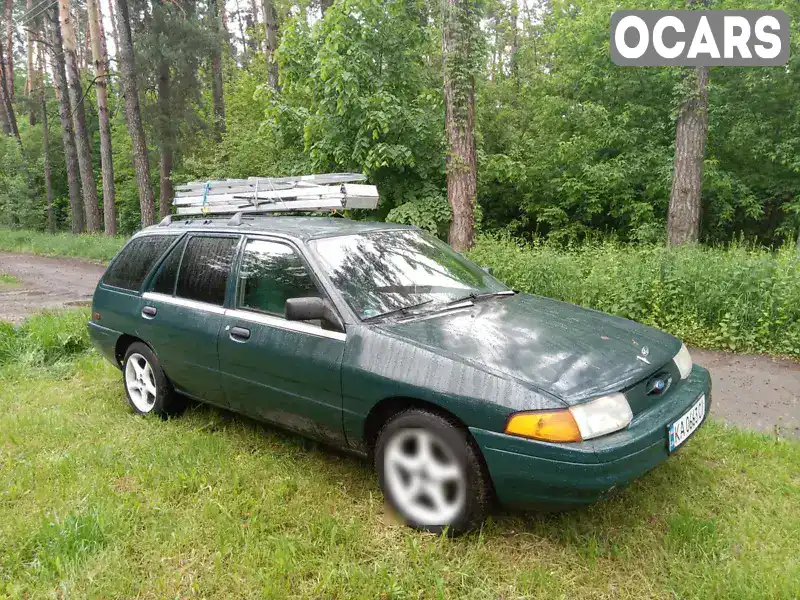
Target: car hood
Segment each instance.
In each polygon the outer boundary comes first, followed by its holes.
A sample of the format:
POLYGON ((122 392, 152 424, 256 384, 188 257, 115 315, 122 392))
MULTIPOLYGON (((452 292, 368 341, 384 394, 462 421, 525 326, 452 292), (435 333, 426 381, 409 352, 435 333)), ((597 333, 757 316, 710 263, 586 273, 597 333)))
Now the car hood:
POLYGON ((681 342, 671 335, 626 319, 550 299, 521 293, 514 296, 494 297, 477 303, 470 307, 379 324, 378 328, 407 341, 488 370, 498 372, 553 395, 571 405, 602 394, 620 390, 659 370, 679 351, 681 342))

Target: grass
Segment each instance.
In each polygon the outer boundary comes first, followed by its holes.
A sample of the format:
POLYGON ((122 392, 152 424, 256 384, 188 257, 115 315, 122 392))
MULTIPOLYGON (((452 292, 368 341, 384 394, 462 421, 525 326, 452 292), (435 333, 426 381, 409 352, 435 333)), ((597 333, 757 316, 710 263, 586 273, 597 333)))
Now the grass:
POLYGON ((18 365, 31 366, 40 366, 52 364, 60 360, 67 359, 78 353, 88 350, 91 345, 85 323, 89 320, 89 309, 73 309, 40 313, 27 319, 18 328, 7 322, 0 321, 0 367, 6 363, 14 362, 18 365))
POLYGON ((0 289, 12 287, 20 283, 19 279, 13 276, 8 274, 0 273, 0 289))
POLYGON ((17 252, 23 252, 44 255, 67 256, 85 258, 107 262, 116 254, 128 238, 124 236, 109 237, 102 234, 85 234, 77 235, 67 232, 61 232, 54 234, 28 230, 22 230, 0 229, 0 251, 17 252))
POLYGON ((414 532, 393 522, 386 514, 375 476, 367 464, 299 438, 210 407, 197 407, 170 421, 136 417, 125 404, 120 373, 96 355, 54 344, 63 349, 22 364, 14 360, 0 367, 0 597, 175 598, 608 598, 793 598, 800 595, 800 444, 709 423, 680 453, 621 493, 589 509, 562 515, 495 514, 481 532, 453 540, 414 532))

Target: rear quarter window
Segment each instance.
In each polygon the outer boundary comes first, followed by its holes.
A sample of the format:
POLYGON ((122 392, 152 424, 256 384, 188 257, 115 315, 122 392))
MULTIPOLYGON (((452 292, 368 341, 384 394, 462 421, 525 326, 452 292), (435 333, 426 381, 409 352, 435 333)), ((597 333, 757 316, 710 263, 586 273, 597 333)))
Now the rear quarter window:
POLYGON ((103 277, 103 284, 128 290, 139 290, 145 278, 156 262, 173 242, 177 239, 178 235, 150 235, 136 238, 126 245, 110 266, 103 277))
POLYGON ((175 295, 179 297, 222 306, 224 302, 227 283, 236 248, 240 237, 228 237, 198 236, 189 238, 181 263, 176 286, 175 295))
POLYGON ((173 296, 177 274, 180 263, 186 244, 186 237, 171 250, 171 251, 161 264, 154 278, 151 291, 173 296))

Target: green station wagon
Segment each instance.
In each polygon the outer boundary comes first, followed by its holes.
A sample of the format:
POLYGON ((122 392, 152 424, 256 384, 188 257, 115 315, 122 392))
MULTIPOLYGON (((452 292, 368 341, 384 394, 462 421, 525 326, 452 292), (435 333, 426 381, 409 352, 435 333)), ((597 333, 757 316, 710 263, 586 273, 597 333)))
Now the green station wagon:
POLYGON ((112 261, 95 291, 89 329, 95 346, 122 371, 127 398, 136 413, 176 413, 186 397, 220 406, 371 458, 387 501, 410 525, 431 531, 464 532, 480 523, 493 500, 511 507, 561 509, 589 504, 665 461, 705 420, 711 401, 709 372, 693 363, 685 346, 671 335, 621 318, 513 290, 429 234, 411 227, 316 217, 239 216, 233 219, 195 219, 152 226, 135 235, 112 261))

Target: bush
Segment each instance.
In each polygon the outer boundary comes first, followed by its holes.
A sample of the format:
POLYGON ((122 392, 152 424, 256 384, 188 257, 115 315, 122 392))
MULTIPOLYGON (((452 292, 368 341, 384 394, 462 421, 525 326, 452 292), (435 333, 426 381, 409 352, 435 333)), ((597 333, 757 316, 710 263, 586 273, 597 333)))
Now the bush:
POLYGON ((119 250, 125 242, 127 238, 123 236, 116 236, 112 237, 101 234, 86 234, 76 235, 66 232, 51 234, 28 230, 22 230, 0 229, 0 251, 23 252, 46 255, 55 255, 79 257, 105 261, 109 261, 119 250))
POLYGON ((18 327, 5 322, 0 322, 0 365, 13 362, 38 365, 48 365, 86 351, 91 346, 86 325, 90 315, 88 309, 73 309, 63 311, 42 313, 29 318, 18 327))
POLYGON ((469 256, 479 264, 493 267, 496 276, 514 288, 615 314, 665 330, 693 345, 727 350, 800 356, 800 261, 794 249, 789 247, 774 252, 740 245, 725 247, 687 247, 672 249, 654 245, 630 246, 610 242, 591 244, 565 250, 545 243, 521 244, 505 239, 481 237, 469 256))

